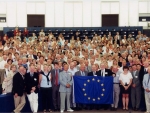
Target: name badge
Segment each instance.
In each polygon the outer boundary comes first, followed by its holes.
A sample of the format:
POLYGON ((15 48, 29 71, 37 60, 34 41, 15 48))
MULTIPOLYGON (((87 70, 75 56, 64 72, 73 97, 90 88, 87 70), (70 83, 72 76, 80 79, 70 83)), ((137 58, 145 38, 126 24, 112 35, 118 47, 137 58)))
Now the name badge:
POLYGON ((108 74, 108 72, 105 72, 105 74, 108 74))
POLYGON ((135 78, 138 78, 138 76, 135 76, 135 78))
POLYGON ((34 78, 35 81, 38 81, 36 80, 38 79, 34 78))

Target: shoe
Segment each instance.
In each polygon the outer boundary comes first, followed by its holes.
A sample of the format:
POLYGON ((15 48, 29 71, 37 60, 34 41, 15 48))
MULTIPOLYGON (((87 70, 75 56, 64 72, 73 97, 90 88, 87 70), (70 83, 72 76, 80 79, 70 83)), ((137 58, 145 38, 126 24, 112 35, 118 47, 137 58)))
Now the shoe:
POLYGON ((135 111, 136 108, 134 107, 131 109, 135 111))
POLYGON ((111 111, 114 111, 114 107, 111 107, 111 111))
POLYGON ((117 108, 114 108, 114 111, 117 111, 117 108))
POLYGON ((70 109, 66 110, 69 112, 73 112, 75 110, 70 109))
POLYGON ((65 111, 63 110, 59 111, 62 113, 65 111))
POLYGON ((138 111, 140 109, 136 108, 135 107, 135 111, 138 111))

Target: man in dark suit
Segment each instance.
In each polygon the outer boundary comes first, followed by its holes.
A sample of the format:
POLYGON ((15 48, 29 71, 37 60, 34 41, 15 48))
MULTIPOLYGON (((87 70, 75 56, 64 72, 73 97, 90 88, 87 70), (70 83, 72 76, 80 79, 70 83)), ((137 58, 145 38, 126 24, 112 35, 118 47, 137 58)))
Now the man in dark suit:
POLYGON ((35 71, 35 66, 31 65, 30 64, 29 71, 30 72, 26 73, 25 78, 26 89, 27 95, 30 105, 31 111, 34 112, 32 113, 37 112, 38 108, 38 97, 39 87, 38 89, 39 78, 38 73, 33 72, 35 71))
POLYGON ((54 62, 54 68, 51 72, 52 82, 52 96, 53 100, 54 110, 56 111, 60 109, 60 96, 59 89, 60 85, 59 78, 59 74, 62 70, 59 69, 59 65, 58 62, 54 62))
MULTIPOLYGON (((112 72, 110 69, 106 69, 106 64, 105 63, 101 63, 100 66, 101 70, 99 70, 98 75, 104 77, 108 76, 112 76, 113 73, 112 72)), ((109 107, 109 105, 107 104, 101 104, 101 107, 105 110, 107 110, 109 107)))
POLYGON ((106 67, 105 63, 101 63, 100 66, 101 70, 99 70, 98 75, 103 77, 108 76, 112 76, 112 71, 109 69, 104 68, 106 67))
MULTIPOLYGON (((140 73, 139 71, 140 75, 140 82, 142 85, 144 75, 148 73, 148 71, 147 70, 149 66, 149 62, 147 61, 145 61, 144 64, 144 66, 141 66, 140 73)), ((143 85, 140 86, 142 86, 141 89, 141 111, 146 111, 145 97, 145 93, 143 92, 145 91, 143 87, 143 85)))
POLYGON ((97 72, 96 69, 96 65, 94 63, 92 66, 92 71, 88 73, 88 76, 99 76, 98 70, 97 72))
MULTIPOLYGON (((93 64, 92 67, 92 71, 88 73, 88 76, 99 76, 97 70, 96 72, 97 69, 95 64, 93 64)), ((95 108, 98 110, 98 106, 94 104, 90 104, 89 106, 89 110, 91 110, 95 108)))
MULTIPOLYGON (((80 70, 76 72, 74 76, 87 76, 88 74, 87 70, 86 72, 85 69, 85 65, 83 64, 80 65, 80 70)), ((79 110, 83 108, 83 106, 86 110, 87 109, 86 105, 82 104, 77 104, 77 110, 79 110)))
POLYGON ((24 106, 26 102, 25 99, 25 93, 24 95, 25 89, 25 83, 24 76, 26 72, 26 69, 22 66, 19 67, 19 72, 16 73, 13 78, 13 87, 12 92, 14 96, 15 109, 14 112, 16 113, 20 113, 20 112, 24 106))

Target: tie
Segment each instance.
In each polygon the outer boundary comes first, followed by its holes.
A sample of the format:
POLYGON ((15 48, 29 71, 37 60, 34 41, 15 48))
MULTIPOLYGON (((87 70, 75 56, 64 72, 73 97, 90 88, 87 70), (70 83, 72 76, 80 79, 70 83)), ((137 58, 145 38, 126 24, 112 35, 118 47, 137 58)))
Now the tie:
POLYGON ((84 72, 82 70, 82 76, 85 76, 84 72))
POLYGON ((149 74, 149 78, 147 84, 148 85, 149 84, 150 76, 149 74))
POLYGON ((56 86, 58 86, 58 71, 56 69, 56 74, 55 78, 56 86))
POLYGON ((145 67, 144 71, 145 75, 147 73, 146 69, 145 67))

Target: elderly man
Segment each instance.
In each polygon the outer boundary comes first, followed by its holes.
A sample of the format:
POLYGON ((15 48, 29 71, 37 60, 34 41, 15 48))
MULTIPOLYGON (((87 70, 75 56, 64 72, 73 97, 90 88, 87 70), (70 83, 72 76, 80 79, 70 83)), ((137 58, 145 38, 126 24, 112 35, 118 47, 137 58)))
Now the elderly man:
POLYGON ((131 98, 132 106, 133 110, 137 111, 139 109, 141 98, 141 86, 139 78, 140 74, 139 76, 139 70, 138 72, 137 67, 134 63, 132 66, 132 72, 131 73, 133 78, 131 90, 131 98))
POLYGON ((60 111, 61 113, 64 112, 65 108, 65 100, 67 96, 67 111, 72 112, 73 111, 70 107, 70 97, 71 93, 72 79, 72 75, 69 71, 68 73, 68 68, 69 68, 68 64, 65 64, 64 67, 64 71, 60 72, 59 76, 60 88, 59 87, 60 97, 61 103, 60 107, 60 111))
POLYGON ((114 77, 113 82, 113 104, 110 106, 112 107, 111 110, 116 111, 118 107, 119 97, 120 92, 119 79, 121 71, 120 73, 118 67, 119 66, 114 65, 112 69, 112 76, 114 77))
POLYGON ((26 89, 27 95, 30 105, 31 110, 33 113, 38 111, 38 94, 39 90, 38 86, 39 82, 39 78, 38 73, 35 73, 35 66, 34 66, 30 64, 29 71, 30 72, 26 73, 25 78, 26 89))
MULTIPOLYGON (((85 65, 83 64, 80 65, 80 70, 75 73, 75 76, 87 76, 88 74, 87 70, 86 72, 85 69, 85 65)), ((77 110, 79 110, 83 108, 81 107, 85 107, 85 109, 87 109, 86 106, 85 106, 82 104, 77 104, 77 110)))
POLYGON ((145 96, 146 106, 147 112, 145 113, 150 113, 150 67, 148 67, 148 71, 147 69, 148 73, 144 75, 143 82, 143 87, 145 91, 145 96))
POLYGON ((24 76, 26 72, 26 69, 22 66, 19 67, 19 72, 14 75, 13 80, 13 87, 12 92, 14 96, 15 109, 14 112, 16 113, 20 113, 20 112, 24 106, 26 102, 25 97, 25 93, 24 95, 25 89, 25 83, 24 76))

